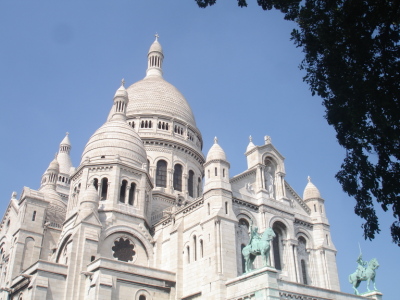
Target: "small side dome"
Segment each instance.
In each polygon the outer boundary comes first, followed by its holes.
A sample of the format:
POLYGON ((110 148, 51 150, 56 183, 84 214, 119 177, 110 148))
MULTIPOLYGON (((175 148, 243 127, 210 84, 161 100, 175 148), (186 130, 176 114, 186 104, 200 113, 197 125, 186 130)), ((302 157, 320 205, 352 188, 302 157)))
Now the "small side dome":
POLYGON ((49 171, 56 171, 58 174, 59 170, 59 164, 57 160, 57 154, 56 156, 49 165, 48 169, 46 170, 49 171))
POLYGON ((215 137, 213 146, 211 147, 207 155, 206 160, 206 161, 217 160, 222 160, 227 161, 225 152, 224 151, 220 146, 218 143, 218 141, 217 137, 215 137))
POLYGON ((67 207, 67 204, 63 201, 61 197, 55 190, 55 189, 48 186, 46 186, 46 187, 41 190, 40 190, 43 194, 45 199, 51 203, 53 205, 62 208, 64 211, 67 207))
POLYGON ((124 79, 122 79, 121 84, 121 85, 117 90, 114 96, 114 99, 118 97, 127 98, 128 98, 128 94, 124 86, 124 82, 125 83, 124 79))
POLYGON ((321 195, 318 189, 311 181, 311 179, 309 175, 308 177, 308 183, 305 188, 304 191, 303 196, 303 200, 315 199, 317 198, 322 199, 321 195))
POLYGON ((98 192, 92 182, 83 194, 81 200, 82 198, 81 203, 88 202, 92 202, 97 203, 100 199, 98 193, 98 192))
POLYGON ((96 131, 89 140, 85 147, 84 151, 83 151, 81 164, 85 162, 88 158, 91 161, 100 161, 104 159, 108 160, 117 158, 123 162, 124 162, 136 165, 140 167, 145 163, 147 163, 147 155, 142 141, 136 132, 125 122, 118 120, 112 120, 107 122, 96 131))
POLYGON ((252 136, 249 136, 249 143, 246 149, 246 153, 247 152, 254 148, 255 146, 253 142, 252 141, 252 136))

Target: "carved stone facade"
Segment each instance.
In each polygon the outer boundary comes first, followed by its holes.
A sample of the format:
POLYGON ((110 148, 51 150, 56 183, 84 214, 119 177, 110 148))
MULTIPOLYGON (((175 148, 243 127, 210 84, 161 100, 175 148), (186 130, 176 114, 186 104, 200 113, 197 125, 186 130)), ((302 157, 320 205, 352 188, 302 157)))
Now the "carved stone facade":
MULTIPOLYGON (((265 137, 265 145, 256 146, 251 140, 246 151, 248 169, 237 175, 230 177, 230 163, 216 138, 206 157, 202 153, 203 140, 188 102, 176 88, 164 80, 162 74, 163 52, 157 38, 148 52, 148 67, 145 78, 125 89, 124 84, 117 90, 107 121, 89 139, 78 167, 72 167, 70 156, 71 146, 68 135, 61 142, 58 155, 50 164, 43 176, 40 188, 35 190, 25 187, 18 199, 14 192, 0 226, 0 300, 51 299, 124 299, 129 300, 194 299, 363 299, 340 291, 335 255, 337 251, 332 240, 323 198, 311 181, 306 186, 303 197, 299 196, 285 180, 284 158, 274 146, 270 137, 265 137), (270 267, 265 267, 258 257, 254 263, 255 271, 245 274, 242 249, 249 243, 249 225, 257 226, 260 233, 271 227, 277 235, 271 243, 270 267)), ((379 299, 379 294, 373 294, 369 299, 379 299)))

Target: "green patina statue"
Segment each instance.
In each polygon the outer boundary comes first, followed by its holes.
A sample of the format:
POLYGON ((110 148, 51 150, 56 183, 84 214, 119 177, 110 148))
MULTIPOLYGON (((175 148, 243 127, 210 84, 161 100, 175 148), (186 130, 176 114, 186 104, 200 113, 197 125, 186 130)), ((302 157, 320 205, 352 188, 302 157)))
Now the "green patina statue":
POLYGON ((250 225, 250 240, 248 244, 243 248, 242 253, 244 257, 245 261, 245 273, 247 273, 254 269, 252 265, 257 255, 262 255, 264 262, 264 266, 269 266, 268 260, 269 256, 270 248, 270 242, 275 236, 274 231, 270 228, 266 229, 263 234, 258 234, 258 227, 253 227, 253 224, 250 225))
POLYGON ((361 252, 357 260, 358 265, 357 269, 353 274, 349 275, 349 281, 352 285, 356 295, 360 295, 357 289, 362 281, 367 281, 367 291, 370 292, 369 285, 371 280, 372 280, 374 287, 375 292, 377 289, 375 285, 375 279, 376 271, 375 271, 379 266, 378 261, 374 258, 370 261, 363 261, 362 256, 361 252))

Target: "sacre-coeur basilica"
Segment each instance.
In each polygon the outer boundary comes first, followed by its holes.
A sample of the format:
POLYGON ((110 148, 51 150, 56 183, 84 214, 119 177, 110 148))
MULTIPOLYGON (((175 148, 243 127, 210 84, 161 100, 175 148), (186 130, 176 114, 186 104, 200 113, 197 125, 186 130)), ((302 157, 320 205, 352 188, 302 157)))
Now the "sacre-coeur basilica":
POLYGON ((359 296, 341 292, 336 261, 337 250, 332 239, 323 199, 319 191, 309 178, 302 195, 295 191, 285 179, 284 158, 266 135, 264 145, 256 145, 251 141, 244 147, 248 168, 239 174, 230 174, 230 161, 215 137, 213 146, 203 154, 203 139, 188 101, 177 89, 163 78, 163 51, 157 37, 148 51, 148 65, 145 78, 127 87, 122 84, 115 94, 112 107, 104 113, 105 123, 92 134, 84 149, 78 166, 73 166, 70 158, 71 144, 68 134, 61 140, 58 153, 37 181, 40 186, 37 190, 25 186, 18 195, 14 191, 1 222, 0 235, 0 300, 119 299, 123 300, 194 299, 293 299, 314 300, 337 299, 382 299, 382 294, 375 292, 359 296), (254 228, 256 237, 272 227, 275 236, 268 242, 269 254, 266 265, 260 256, 256 257, 250 271, 246 272, 246 262, 242 251, 250 242, 251 233, 254 228))

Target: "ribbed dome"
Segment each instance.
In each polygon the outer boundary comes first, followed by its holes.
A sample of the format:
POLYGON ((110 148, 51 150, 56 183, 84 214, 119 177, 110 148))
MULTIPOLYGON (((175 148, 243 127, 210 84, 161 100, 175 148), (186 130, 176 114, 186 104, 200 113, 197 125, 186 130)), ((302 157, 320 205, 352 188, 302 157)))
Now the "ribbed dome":
POLYGON ((215 137, 213 146, 211 147, 207 155, 206 162, 208 161, 215 160, 225 160, 226 162, 226 155, 224 151, 220 146, 218 143, 218 139, 215 137))
POLYGON ((88 157, 91 161, 96 160, 106 159, 104 160, 114 159, 118 156, 121 161, 141 166, 143 163, 147 163, 147 155, 142 141, 136 132, 123 120, 111 120, 102 125, 91 137, 85 147, 82 157, 82 164, 88 157))
POLYGON ((161 115, 179 119, 193 126, 197 126, 195 120, 192 110, 183 95, 179 91, 179 90, 159 76, 149 76, 137 82, 129 87, 127 90, 129 98, 129 102, 126 113, 128 117, 139 114, 161 115))
POLYGON ((321 199, 321 196, 319 191, 317 187, 311 182, 311 178, 309 177, 308 177, 308 183, 305 188, 303 195, 303 200, 305 200, 319 198, 321 199))

